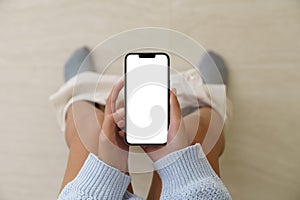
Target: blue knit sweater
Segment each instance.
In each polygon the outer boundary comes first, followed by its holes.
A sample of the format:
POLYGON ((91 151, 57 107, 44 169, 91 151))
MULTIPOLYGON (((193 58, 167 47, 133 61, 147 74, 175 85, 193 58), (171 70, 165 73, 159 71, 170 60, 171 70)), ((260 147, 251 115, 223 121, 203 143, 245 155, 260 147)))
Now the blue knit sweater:
MULTIPOLYGON (((214 172, 204 154, 200 145, 197 144, 172 153, 154 163, 154 166, 162 181, 162 190, 160 199, 164 200, 185 199, 191 200, 202 199, 208 200, 213 199, 232 199, 226 188, 218 176, 214 172)), ((143 199, 126 191, 130 181, 130 177, 118 170, 106 164, 100 160, 94 155, 90 153, 82 168, 75 179, 66 185, 58 198, 60 200, 77 200, 81 199, 106 200, 117 200, 119 199, 140 200, 143 199)))

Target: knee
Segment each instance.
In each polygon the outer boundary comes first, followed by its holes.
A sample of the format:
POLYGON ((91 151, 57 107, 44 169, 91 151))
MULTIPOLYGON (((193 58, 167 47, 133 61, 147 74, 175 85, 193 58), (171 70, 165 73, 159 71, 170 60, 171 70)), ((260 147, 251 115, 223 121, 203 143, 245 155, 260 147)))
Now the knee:
POLYGON ((88 146, 90 145, 94 146, 94 141, 96 141, 99 135, 104 118, 103 111, 97 108, 89 102, 76 102, 69 107, 67 111, 66 118, 66 127, 65 138, 68 148, 74 139, 79 140, 77 139, 82 139, 84 144, 88 146))

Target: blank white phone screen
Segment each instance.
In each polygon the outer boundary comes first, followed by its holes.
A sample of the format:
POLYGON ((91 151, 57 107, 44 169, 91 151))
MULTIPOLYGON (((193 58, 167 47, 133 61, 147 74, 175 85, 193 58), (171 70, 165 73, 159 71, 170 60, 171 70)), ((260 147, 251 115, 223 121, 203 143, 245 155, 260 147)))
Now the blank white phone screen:
POLYGON ((169 113, 168 80, 169 82, 169 59, 167 55, 157 53, 149 57, 139 56, 143 54, 127 54, 125 61, 125 114, 125 123, 126 141, 130 144, 165 144, 167 140, 169 113))

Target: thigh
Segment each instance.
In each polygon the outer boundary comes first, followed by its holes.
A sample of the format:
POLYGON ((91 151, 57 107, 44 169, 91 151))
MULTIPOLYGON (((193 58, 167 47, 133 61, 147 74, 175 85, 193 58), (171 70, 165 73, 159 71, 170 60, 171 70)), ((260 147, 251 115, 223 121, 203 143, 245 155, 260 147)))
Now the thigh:
POLYGON ((184 123, 186 127, 186 131, 189 136, 190 143, 192 144, 200 143, 205 154, 210 164, 216 173, 220 176, 219 165, 219 158, 223 152, 225 147, 225 140, 223 130, 223 122, 220 117, 218 113, 214 110, 208 107, 204 107, 199 109, 188 115, 184 117, 184 123), (194 123, 197 122, 199 123, 194 123))
POLYGON ((66 131, 65 135, 67 144, 69 148, 68 160, 63 180, 60 191, 64 188, 65 185, 76 177, 81 168, 90 152, 97 152, 99 135, 104 116, 103 111, 97 108, 91 103, 82 101, 83 102, 77 102, 71 105, 67 111, 66 122, 66 131))
MULTIPOLYGON (((208 132, 212 135, 214 131, 218 132, 223 126, 222 122, 217 113, 212 109, 208 107, 204 107, 199 109, 188 115, 183 118, 186 128, 186 132, 190 134, 189 137, 191 144, 199 143, 203 144, 204 141, 210 144, 206 146, 208 146, 206 152, 207 158, 212 167, 217 174, 220 175, 219 168, 219 158, 222 153, 224 149, 224 137, 223 130, 220 135, 218 133, 214 135, 207 140, 207 135, 208 129, 215 129, 208 132)), ((154 172, 151 186, 148 197, 149 200, 155 200, 160 198, 160 196, 162 185, 159 175, 155 172, 154 172)))

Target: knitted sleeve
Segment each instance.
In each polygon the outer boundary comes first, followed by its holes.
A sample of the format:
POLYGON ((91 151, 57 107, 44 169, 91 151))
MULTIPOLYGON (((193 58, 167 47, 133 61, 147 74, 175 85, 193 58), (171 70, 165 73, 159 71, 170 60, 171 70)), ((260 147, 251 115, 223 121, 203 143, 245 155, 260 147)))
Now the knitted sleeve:
POLYGON ((126 175, 120 171, 106 164, 100 160, 93 154, 89 154, 89 155, 80 171, 73 181, 72 181, 66 185, 61 193, 58 198, 58 200, 68 200, 91 199, 95 199, 108 200, 115 199, 113 200, 124 199, 140 199, 140 198, 130 193, 126 192, 128 186, 130 182, 130 177, 126 175))
POLYGON ((160 176, 163 185, 160 199, 164 200, 171 199, 173 200, 178 199, 187 199, 191 200, 202 199, 208 200, 217 199, 232 199, 229 193, 219 177, 214 172, 204 154, 200 145, 197 144, 172 153, 166 156, 154 163, 154 166, 160 176))

